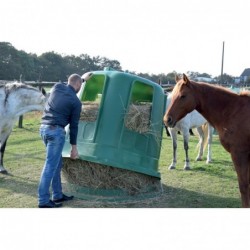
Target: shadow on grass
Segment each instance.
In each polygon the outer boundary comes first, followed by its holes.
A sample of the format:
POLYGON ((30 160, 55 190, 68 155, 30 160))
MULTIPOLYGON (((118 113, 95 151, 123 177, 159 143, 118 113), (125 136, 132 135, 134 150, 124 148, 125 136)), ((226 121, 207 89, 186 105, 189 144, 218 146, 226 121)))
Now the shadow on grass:
POLYGON ((157 203, 159 204, 154 204, 158 207, 162 207, 183 208, 236 208, 241 207, 241 203, 240 199, 210 195, 193 191, 188 190, 180 188, 174 188, 169 186, 163 185, 164 191, 161 199, 157 203))
MULTIPOLYGON (((209 195, 180 188, 174 188, 169 186, 163 185, 163 192, 160 196, 143 200, 137 200, 130 202, 97 202, 93 199, 94 200, 87 200, 76 199, 70 202, 64 204, 64 207, 79 208, 236 208, 241 207, 240 199, 224 197, 209 195)), ((7 190, 7 193, 3 194, 7 197, 1 197, 4 199, 6 198, 11 199, 15 199, 16 194, 27 196, 31 196, 34 201, 34 208, 36 205, 37 199, 37 195, 38 181, 31 180, 28 178, 22 178, 18 176, 11 175, 7 176, 0 175, 0 189, 7 190)), ((12 201, 12 207, 19 207, 15 206, 15 202, 12 201)), ((0 204, 0 207, 4 207, 4 204, 0 204)), ((25 201, 25 197, 23 200, 25 201)), ((8 205, 5 207, 9 207, 8 205)))
POLYGON ((160 196, 153 198, 148 199, 129 202, 96 202, 89 200, 85 200, 77 199, 66 205, 69 207, 81 208, 85 207, 92 208, 237 208, 241 207, 240 200, 235 198, 228 198, 209 195, 204 194, 183 189, 170 187, 163 185, 163 192, 160 196))
POLYGON ((1 188, 6 190, 9 191, 10 195, 18 193, 19 194, 24 194, 30 196, 36 197, 37 195, 38 182, 35 181, 28 178, 22 178, 18 176, 16 176, 10 173, 11 174, 5 175, 0 174, 0 190, 1 188))
POLYGON ((38 134, 39 132, 40 124, 27 123, 23 125, 25 126, 22 128, 15 127, 13 130, 13 132, 18 132, 22 131, 26 132, 25 131, 30 133, 34 133, 38 134))
POLYGON ((201 166, 199 166, 193 167, 191 171, 197 172, 201 172, 205 174, 210 176, 217 177, 224 179, 233 180, 237 180, 236 173, 232 162, 228 161, 215 161, 211 164, 213 165, 201 166), (222 167, 221 165, 223 164, 224 166, 222 167), (234 173, 235 171, 235 174, 232 173, 234 173))
POLYGON ((40 161, 44 162, 45 158, 44 154, 44 150, 40 150, 35 152, 29 152, 28 150, 19 153, 15 152, 11 152, 9 151, 5 154, 8 155, 8 159, 4 161, 5 165, 6 166, 11 165, 11 162, 16 161, 19 159, 25 158, 30 160, 34 160, 34 162, 40 161))
MULTIPOLYGON (((43 144, 42 139, 38 136, 34 138, 30 137, 28 137, 24 139, 23 137, 15 140, 16 141, 10 140, 7 142, 7 148, 9 144, 10 145, 18 145, 26 143, 36 142, 41 141, 41 144, 43 144)), ((14 137, 14 135, 11 136, 14 137)))

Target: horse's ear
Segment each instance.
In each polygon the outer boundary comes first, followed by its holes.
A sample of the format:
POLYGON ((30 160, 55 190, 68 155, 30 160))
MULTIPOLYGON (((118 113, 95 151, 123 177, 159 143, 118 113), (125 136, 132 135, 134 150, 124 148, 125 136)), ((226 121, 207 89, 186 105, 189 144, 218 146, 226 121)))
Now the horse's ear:
POLYGON ((189 83, 190 82, 188 77, 183 73, 183 80, 185 84, 189 83))
POLYGON ((176 84, 180 79, 180 78, 178 74, 176 74, 175 77, 176 84))
POLYGON ((41 90, 43 95, 46 96, 46 91, 43 87, 41 90))

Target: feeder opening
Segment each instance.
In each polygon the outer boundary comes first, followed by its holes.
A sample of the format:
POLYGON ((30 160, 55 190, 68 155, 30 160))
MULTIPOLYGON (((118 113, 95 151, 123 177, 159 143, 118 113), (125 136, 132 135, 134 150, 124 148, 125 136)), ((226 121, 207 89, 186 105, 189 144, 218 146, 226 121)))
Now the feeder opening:
POLYGON ((130 130, 140 133, 146 133, 150 131, 150 124, 152 107, 153 97, 153 91, 154 91, 153 87, 144 83, 137 81, 135 81, 132 87, 130 101, 126 111, 125 120, 125 127, 129 129, 130 130))
POLYGON ((99 112, 101 104, 102 96, 105 83, 105 76, 103 75, 93 75, 90 80, 88 80, 85 84, 83 93, 81 99, 82 105, 82 109, 80 119, 81 121, 90 122, 95 122, 97 119, 99 112))

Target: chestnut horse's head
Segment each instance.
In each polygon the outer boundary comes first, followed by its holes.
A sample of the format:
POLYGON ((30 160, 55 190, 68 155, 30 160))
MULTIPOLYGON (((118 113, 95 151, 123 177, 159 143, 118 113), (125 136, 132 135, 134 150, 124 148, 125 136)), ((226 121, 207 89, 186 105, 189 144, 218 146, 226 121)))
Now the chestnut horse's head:
POLYGON ((180 77, 176 76, 176 84, 173 90, 172 95, 172 99, 170 104, 163 119, 166 126, 170 127, 174 127, 179 120, 183 118, 186 114, 192 111, 196 108, 196 102, 195 98, 193 94, 191 83, 187 76, 183 73, 183 78, 178 78, 180 77))

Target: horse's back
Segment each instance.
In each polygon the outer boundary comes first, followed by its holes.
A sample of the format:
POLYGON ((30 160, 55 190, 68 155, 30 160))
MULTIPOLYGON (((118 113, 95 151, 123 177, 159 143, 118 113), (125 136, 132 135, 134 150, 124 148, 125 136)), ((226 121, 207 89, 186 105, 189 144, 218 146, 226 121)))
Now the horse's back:
POLYGON ((190 117, 190 128, 194 128, 202 126, 203 124, 207 122, 206 120, 198 111, 194 110, 193 111, 189 113, 190 117))

